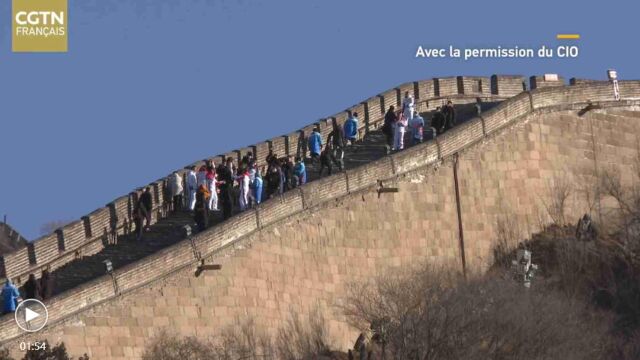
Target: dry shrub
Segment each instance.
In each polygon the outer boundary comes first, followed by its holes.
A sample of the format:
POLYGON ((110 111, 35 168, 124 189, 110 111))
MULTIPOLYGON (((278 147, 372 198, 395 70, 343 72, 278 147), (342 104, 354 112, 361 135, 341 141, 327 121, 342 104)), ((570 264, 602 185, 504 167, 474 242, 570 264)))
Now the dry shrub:
POLYGON ((299 315, 295 312, 291 312, 290 316, 285 326, 279 329, 275 343, 278 355, 278 359, 290 360, 305 359, 311 359, 321 355, 330 355, 331 351, 331 346, 324 318, 319 308, 316 307, 310 314, 308 323, 302 323, 299 315))
POLYGON ((208 339, 171 335, 164 331, 158 334, 147 348, 143 356, 144 360, 237 360, 241 359, 252 360, 293 360, 314 359, 319 356, 331 354, 325 321, 320 311, 317 309, 311 312, 308 322, 303 322, 297 314, 292 312, 287 322, 277 331, 274 339, 256 325, 255 321, 251 318, 243 322, 238 327, 230 326, 223 329, 218 336, 208 339))
POLYGON ((200 360, 217 359, 211 352, 211 347, 209 341, 193 337, 185 337, 181 338, 162 330, 154 339, 144 353, 142 359, 147 360, 200 360))
POLYGON ((600 319, 593 319, 586 312, 583 304, 567 299, 549 291, 527 290, 505 277, 497 276, 467 281, 443 271, 426 268, 412 273, 382 277, 366 284, 355 284, 351 286, 344 310, 353 324, 366 331, 364 324, 374 326, 373 333, 379 332, 380 324, 384 324, 384 333, 375 335, 379 342, 384 342, 386 359, 600 359, 606 346, 605 340, 606 326, 600 319))
POLYGON ((572 186, 570 181, 564 177, 557 177, 548 186, 547 190, 548 194, 548 200, 542 199, 541 200, 553 224, 560 226, 566 225, 566 215, 565 213, 569 198, 572 192, 572 186))

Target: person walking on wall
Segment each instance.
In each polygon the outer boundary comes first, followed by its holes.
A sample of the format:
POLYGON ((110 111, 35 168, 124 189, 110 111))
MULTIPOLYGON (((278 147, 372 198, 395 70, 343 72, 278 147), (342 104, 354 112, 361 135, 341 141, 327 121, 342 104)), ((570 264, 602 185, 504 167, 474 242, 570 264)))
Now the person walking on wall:
POLYGON ((33 299, 42 300, 41 283, 37 281, 34 274, 30 274, 28 280, 24 283, 25 299, 33 299))
MULTIPOLYGON (((229 165, 221 164, 218 168, 217 174, 218 176, 220 188, 220 194, 219 201, 221 202, 223 213, 223 218, 227 219, 231 216, 232 212, 232 206, 231 189, 233 185, 233 173, 232 173, 229 165)), ((229 158, 226 163, 233 161, 229 158)))
POLYGON ((143 209, 142 211, 141 206, 140 195, 134 205, 132 215, 132 220, 135 226, 134 232, 136 235, 136 240, 141 242, 143 235, 143 227, 144 219, 145 215, 143 209))
MULTIPOLYGON (((344 156, 345 136, 342 128, 338 124, 336 119, 333 119, 332 123, 333 131, 328 135, 327 144, 323 153, 326 153, 327 160, 329 159, 335 163, 338 167, 341 172, 344 168, 344 164, 343 160, 344 156)), ((321 156, 321 166, 320 175, 322 172, 322 153, 321 156)), ((329 163, 328 170, 331 175, 331 167, 329 163)), ((356 121, 356 129, 357 127, 357 119, 356 121)), ((355 115, 357 116, 357 112, 355 115)))
POLYGON ((321 154, 320 159, 320 163, 319 176, 321 177, 324 169, 326 168, 328 171, 328 175, 332 175, 332 165, 333 157, 330 152, 331 152, 331 150, 329 146, 329 144, 327 144, 321 154))
POLYGON ((456 113, 455 109, 451 100, 449 100, 446 105, 443 109, 442 111, 445 119, 445 131, 450 129, 456 125, 456 113))
POLYGON ((210 195, 206 185, 203 184, 199 186, 196 196, 196 203, 194 213, 194 219, 197 225, 199 231, 203 231, 207 229, 209 216, 208 209, 208 202, 210 195))
POLYGON ((291 156, 287 156, 283 162, 282 166, 282 171, 284 178, 284 184, 283 191, 287 191, 295 187, 293 175, 295 165, 291 159, 291 156))
POLYGON ((436 136, 440 134, 444 131, 445 119, 441 107, 437 107, 433 115, 432 120, 433 127, 434 127, 436 132, 436 136))
POLYGON ((145 225, 144 227, 145 231, 149 231, 149 228, 151 224, 152 215, 153 207, 153 200, 150 187, 146 187, 145 190, 140 197, 140 208, 145 221, 145 225))
POLYGON ((33 299, 42 300, 41 291, 41 283, 36 279, 35 274, 31 273, 28 278, 23 287, 25 299, 33 299))
POLYGON ((423 142, 423 135, 425 124, 424 119, 420 116, 418 112, 416 111, 413 116, 412 120, 410 121, 410 125, 413 143, 414 145, 423 142))
POLYGON ((53 293, 54 283, 53 278, 48 269, 44 269, 42 273, 40 280, 40 283, 42 300, 45 301, 51 298, 53 293))
POLYGON ((183 201, 183 179, 177 171, 174 171, 170 176, 168 180, 168 185, 170 198, 172 201, 173 211, 177 211, 181 210, 183 201))
POLYGON ((415 108, 415 103, 414 99, 412 95, 409 95, 409 92, 407 91, 404 96, 402 104, 402 112, 404 116, 407 121, 411 121, 412 120, 415 108))
POLYGON ((385 115, 384 122, 382 130, 386 137, 386 141, 388 148, 393 148, 393 142, 395 131, 395 124, 397 120, 397 116, 395 110, 395 106, 391 105, 385 115))
POLYGON ((309 151, 311 156, 312 162, 316 162, 320 155, 323 143, 322 142, 322 137, 320 133, 320 129, 317 127, 315 127, 308 140, 309 151))
POLYGON ((197 188, 199 189, 201 185, 207 186, 207 184, 206 173, 207 169, 205 165, 201 165, 203 166, 200 166, 197 173, 196 172, 197 188))
POLYGON ((357 138, 358 123, 357 112, 354 112, 346 121, 344 125, 344 136, 348 144, 353 145, 357 138))
POLYGON ((186 176, 187 198, 187 203, 189 211, 193 211, 195 208, 196 197, 197 187, 198 189, 197 180, 197 176, 195 172, 195 166, 190 166, 186 176))
POLYGON ((249 202, 250 180, 248 168, 244 168, 239 170, 239 174, 236 178, 239 184, 239 206, 241 211, 245 211, 249 206, 249 202))
POLYGON ((217 177, 215 167, 215 163, 212 159, 207 166, 205 174, 207 191, 208 189, 210 196, 208 202, 208 207, 209 211, 218 211, 217 177))
POLYGON ((3 304, 3 309, 2 313, 4 314, 11 313, 15 312, 18 302, 21 302, 20 294, 17 287, 12 283, 10 279, 7 279, 4 286, 1 291, 0 294, 2 298, 3 304))
POLYGON ((395 124, 394 150, 399 151, 404 149, 404 137, 406 128, 408 124, 407 118, 405 118, 403 113, 400 113, 395 124))
POLYGON ((262 194, 263 188, 263 180, 261 176, 261 173, 259 169, 256 169, 254 181, 252 182, 251 189, 251 197, 254 204, 257 205, 261 203, 262 194))
POLYGON ((293 174, 294 183, 296 187, 302 185, 306 183, 306 168, 304 163, 301 157, 296 157, 296 162, 294 167, 293 174))

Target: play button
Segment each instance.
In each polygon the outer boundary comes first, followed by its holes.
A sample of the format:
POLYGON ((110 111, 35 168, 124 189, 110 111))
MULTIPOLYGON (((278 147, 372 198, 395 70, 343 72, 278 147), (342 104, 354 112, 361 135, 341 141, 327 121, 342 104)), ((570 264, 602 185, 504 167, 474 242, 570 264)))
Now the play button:
POLYGON ((15 314, 15 320, 17 324, 23 331, 30 332, 36 332, 42 329, 46 325, 48 318, 48 312, 43 303, 35 299, 27 299, 20 303, 16 309, 15 314))
POLYGON ((28 308, 25 308, 25 321, 28 322, 29 322, 36 318, 40 316, 40 314, 28 308))

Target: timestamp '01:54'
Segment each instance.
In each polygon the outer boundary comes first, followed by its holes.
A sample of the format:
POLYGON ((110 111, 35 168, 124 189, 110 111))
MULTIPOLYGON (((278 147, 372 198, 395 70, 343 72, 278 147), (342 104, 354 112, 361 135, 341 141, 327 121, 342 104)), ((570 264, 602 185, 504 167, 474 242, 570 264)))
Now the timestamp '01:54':
POLYGON ((19 347, 20 351, 39 351, 46 350, 47 344, 46 342, 41 342, 37 341, 33 342, 23 342, 25 341, 21 342, 20 343, 19 347))

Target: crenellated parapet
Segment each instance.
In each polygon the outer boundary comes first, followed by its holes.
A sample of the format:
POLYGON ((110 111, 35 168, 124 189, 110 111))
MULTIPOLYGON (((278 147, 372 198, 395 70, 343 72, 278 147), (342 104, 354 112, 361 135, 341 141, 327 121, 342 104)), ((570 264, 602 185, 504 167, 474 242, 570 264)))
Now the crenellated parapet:
MULTIPOLYGON (((385 111, 392 105, 399 107, 404 93, 408 92, 416 98, 419 111, 429 111, 451 99, 456 104, 473 103, 477 97, 487 101, 499 101, 514 98, 494 111, 483 114, 481 121, 462 127, 476 133, 481 129, 486 134, 496 126, 496 119, 513 119, 515 114, 536 106, 548 106, 559 101, 574 102, 574 98, 560 99, 561 93, 574 94, 575 90, 564 85, 562 76, 555 79, 543 76, 531 76, 531 89, 558 87, 552 92, 535 92, 522 94, 526 87, 524 77, 519 75, 494 75, 490 77, 469 76, 441 77, 405 83, 363 101, 333 115, 314 121, 308 125, 284 135, 274 137, 265 141, 212 157, 219 164, 226 156, 239 160, 248 152, 255 153, 259 165, 264 165, 267 154, 271 151, 279 156, 306 154, 306 138, 315 126, 319 126, 324 137, 331 131, 331 123, 334 119, 342 125, 350 113, 357 112, 360 118, 359 131, 365 133, 378 127, 383 120, 385 111)), ((128 234, 132 229, 132 211, 138 195, 134 191, 119 198, 81 218, 35 241, 28 246, 13 253, 0 257, 0 275, 24 282, 30 272, 39 276, 41 271, 46 268, 53 270, 79 258, 100 252, 111 234, 128 234)), ((166 176, 148 184, 152 189, 154 207, 152 223, 164 216, 163 199, 166 176)), ((447 141, 459 141, 459 131, 452 131, 440 140, 440 156, 447 153, 447 146, 459 147, 456 142, 451 145, 447 141)), ((349 180, 349 192, 357 187, 357 179, 362 179, 357 172, 349 180)), ((592 88, 605 93, 611 92, 605 81, 592 88)), ((277 216, 266 209, 276 205, 266 202, 261 216, 277 216)), ((334 181, 322 179, 317 183, 307 185, 309 189, 334 181)), ((631 83, 622 81, 621 88, 632 94, 631 83)), ((591 88, 587 87, 579 96, 585 96, 591 88)), ((331 184, 338 189, 344 189, 341 184, 331 184)), ((315 202, 308 195, 304 201, 315 202)), ((594 93, 594 99, 604 97, 594 93)), ((198 161, 192 165, 200 165, 205 161, 198 161)), ((427 148, 433 148, 435 144, 429 144, 427 148)), ((581 85, 584 80, 574 82, 581 85)))

